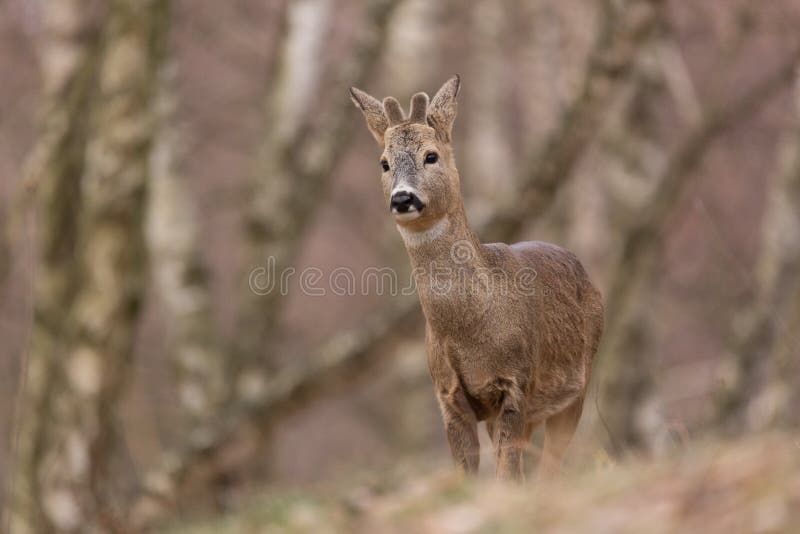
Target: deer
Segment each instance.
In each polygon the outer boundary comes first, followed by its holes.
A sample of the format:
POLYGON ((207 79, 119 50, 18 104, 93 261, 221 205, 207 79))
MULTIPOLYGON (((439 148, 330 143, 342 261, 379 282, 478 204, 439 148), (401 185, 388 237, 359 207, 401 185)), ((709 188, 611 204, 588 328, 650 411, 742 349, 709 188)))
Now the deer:
POLYGON ((428 365, 453 460, 459 470, 470 476, 478 473, 480 454, 478 423, 483 420, 493 445, 497 479, 524 482, 523 456, 534 430, 544 422, 544 443, 535 478, 552 478, 560 473, 562 461, 578 425, 590 377, 592 361, 598 349, 604 323, 602 299, 577 257, 562 247, 538 241, 481 244, 468 223, 453 149, 452 134, 461 80, 457 74, 444 83, 431 100, 424 91, 412 95, 408 117, 395 97, 379 100, 355 87, 349 88, 352 101, 364 114, 367 128, 383 150, 380 158, 381 180, 387 206, 406 247, 424 317, 428 365), (508 283, 526 279, 527 283, 508 283))

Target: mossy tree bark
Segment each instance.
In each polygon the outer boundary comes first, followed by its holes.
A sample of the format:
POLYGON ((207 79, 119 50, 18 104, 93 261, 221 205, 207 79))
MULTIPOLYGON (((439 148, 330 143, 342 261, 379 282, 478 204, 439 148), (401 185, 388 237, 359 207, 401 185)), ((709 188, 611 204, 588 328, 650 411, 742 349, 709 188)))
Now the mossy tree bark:
MULTIPOLYGON (((22 399, 27 414, 21 418, 17 451, 21 461, 14 499, 13 532, 116 532, 122 530, 112 467, 115 449, 116 409, 129 372, 135 330, 143 291, 145 265, 142 226, 153 125, 151 105, 157 69, 164 52, 168 7, 166 0, 113 0, 108 9, 93 99, 82 98, 81 112, 50 117, 45 139, 58 127, 76 131, 64 138, 74 143, 70 151, 52 151, 43 170, 40 191, 43 220, 42 273, 37 277, 36 326, 22 399), (84 119, 90 110, 88 143, 84 119)), ((52 7, 73 25, 73 53, 57 59, 76 63, 74 68, 85 77, 96 51, 86 44, 87 26, 81 22, 88 14, 86 3, 71 1, 52 7)), ((91 85, 92 81, 73 73, 74 78, 91 85)), ((45 56, 45 68, 54 67, 45 56)))
POLYGON ((17 399, 18 405, 14 449, 14 465, 10 490, 9 530, 21 534, 51 531, 55 520, 52 496, 48 497, 42 478, 46 452, 55 438, 55 430, 50 423, 55 415, 57 393, 64 379, 59 362, 65 356, 68 337, 68 319, 78 280, 77 265, 78 217, 81 208, 80 181, 84 168, 88 128, 87 119, 90 102, 94 94, 102 17, 91 12, 91 0, 63 0, 54 3, 45 11, 40 56, 44 103, 40 139, 29 161, 29 181, 35 185, 39 257, 34 284, 34 312, 31 342, 24 360, 26 368, 17 399))

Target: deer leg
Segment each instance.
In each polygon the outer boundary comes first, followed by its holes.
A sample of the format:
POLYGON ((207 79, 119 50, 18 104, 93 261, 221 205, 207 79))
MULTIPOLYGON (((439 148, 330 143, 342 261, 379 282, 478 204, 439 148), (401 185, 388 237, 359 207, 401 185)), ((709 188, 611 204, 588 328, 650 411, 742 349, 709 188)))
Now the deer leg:
POLYGON ((525 459, 530 459, 532 465, 538 463, 537 461, 540 455, 540 451, 534 450, 531 443, 531 437, 533 433, 539 425, 539 422, 533 422, 529 421, 524 425, 523 441, 524 445, 523 450, 523 464, 527 463, 525 459))
POLYGON ((486 427, 488 436, 489 436, 490 440, 493 445, 495 444, 494 435, 494 421, 492 420, 488 420, 484 423, 486 423, 486 427))
POLYGON ((562 411, 549 417, 545 423, 545 437, 542 455, 537 472, 537 480, 545 480, 551 478, 559 474, 561 465, 568 446, 576 430, 582 411, 584 397, 580 396, 575 401, 562 411))
POLYGON ((496 454, 496 476, 500 479, 520 482, 524 481, 523 462, 523 450, 525 446, 526 427, 524 418, 519 400, 519 396, 507 393, 504 397, 501 407, 500 413, 493 423, 493 438, 496 454))
POLYGON ((477 431, 477 420, 463 393, 458 390, 447 395, 439 398, 443 418, 448 441, 454 461, 459 469, 470 475, 477 474, 480 460, 480 448, 477 431))

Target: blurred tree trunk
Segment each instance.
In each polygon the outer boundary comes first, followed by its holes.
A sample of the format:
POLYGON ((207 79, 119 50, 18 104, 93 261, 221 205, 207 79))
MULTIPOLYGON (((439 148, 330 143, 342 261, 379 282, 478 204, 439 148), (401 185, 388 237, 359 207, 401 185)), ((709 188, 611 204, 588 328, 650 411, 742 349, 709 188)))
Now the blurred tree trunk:
POLYGON ((25 360, 25 375, 19 387, 12 482, 10 490, 9 531, 21 534, 49 532, 58 518, 54 505, 58 504, 57 495, 48 494, 40 479, 46 450, 52 443, 56 430, 49 424, 54 415, 56 392, 63 389, 63 378, 57 368, 66 351, 68 312, 71 308, 77 283, 76 254, 78 235, 78 214, 81 208, 80 181, 84 168, 89 103, 92 97, 99 52, 99 36, 102 18, 92 10, 92 0, 63 0, 52 4, 45 12, 40 55, 44 102, 40 139, 29 161, 29 180, 35 184, 39 257, 34 282, 34 311, 31 341, 25 360))
POLYGON ((269 128, 261 150, 256 176, 252 183, 246 217, 247 258, 245 266, 250 284, 244 290, 234 349, 231 358, 235 400, 254 403, 264 392, 264 382, 271 369, 270 352, 282 308, 282 296, 279 290, 260 291, 258 286, 290 265, 302 243, 302 238, 322 197, 328 192, 328 181, 353 136, 347 132, 353 118, 338 91, 323 91, 322 87, 344 87, 366 84, 376 71, 385 44, 389 18, 400 3, 389 0, 371 0, 366 7, 366 20, 360 22, 353 49, 334 72, 323 72, 321 58, 324 54, 325 36, 332 7, 330 0, 306 0, 289 5, 286 37, 283 41, 278 67, 267 100, 267 123, 269 128), (252 278, 260 269, 267 276, 252 278))
POLYGON ((755 266, 755 283, 753 303, 738 315, 734 325, 730 370, 724 374, 727 378, 718 398, 717 413, 718 423, 729 432, 738 433, 751 429, 763 429, 791 410, 791 388, 787 388, 783 377, 791 375, 790 362, 798 356, 792 336, 799 331, 786 326, 792 323, 798 297, 800 265, 800 77, 796 81, 794 123, 779 148, 775 174, 771 180, 762 222, 761 250, 755 266))
MULTIPOLYGON (((439 78, 445 79, 449 74, 440 72, 440 63, 442 31, 438 22, 447 9, 447 2, 431 2, 427 0, 403 0, 392 14, 391 25, 386 27, 385 61, 381 64, 381 77, 390 80, 393 94, 400 98, 420 91, 421 85, 433 80, 440 82, 439 78)), ((370 84, 371 80, 366 80, 366 84, 370 84)))
POLYGON ((150 161, 150 179, 146 220, 148 252, 152 274, 166 317, 171 359, 176 373, 178 397, 185 426, 183 434, 186 438, 199 444, 206 439, 204 430, 206 421, 220 412, 226 394, 225 355, 221 349, 215 331, 207 268, 203 258, 198 233, 197 213, 192 197, 180 167, 182 159, 180 132, 176 126, 174 84, 175 64, 169 63, 161 72, 157 108, 157 124, 150 161))
MULTIPOLYGON (((612 227, 609 231, 612 236, 621 236, 622 244, 640 223, 638 213, 646 210, 655 200, 652 196, 658 185, 659 172, 666 163, 665 141, 658 133, 657 114, 665 99, 670 99, 677 107, 678 114, 689 126, 700 121, 700 104, 679 49, 674 39, 662 28, 647 45, 647 53, 642 55, 631 83, 620 95, 620 111, 606 130, 601 145, 609 161, 597 167, 612 169, 604 187, 610 205, 606 208, 612 227)), ((661 262, 661 247, 657 247, 641 269, 644 274, 626 287, 632 307, 621 315, 607 314, 605 341, 597 358, 598 365, 602 367, 606 358, 626 360, 613 379, 613 396, 604 399, 609 424, 614 430, 611 440, 619 439, 626 445, 658 453, 665 451, 671 436, 656 393, 657 364, 653 355, 655 345, 654 288, 657 284, 661 262)), ((616 294, 609 296, 612 308, 616 294)))
POLYGON ((154 106, 161 63, 165 55, 169 18, 169 0, 115 0, 111 3, 92 139, 88 145, 85 177, 82 187, 84 206, 81 216, 83 277, 73 313, 75 341, 65 362, 67 376, 76 377, 61 402, 67 408, 55 424, 63 427, 63 435, 71 439, 73 452, 85 454, 85 472, 53 472, 53 484, 67 483, 73 487, 72 499, 89 503, 87 516, 81 532, 120 529, 121 511, 113 500, 118 496, 110 466, 117 446, 117 406, 130 373, 135 332, 144 291, 146 264, 143 228, 148 184, 150 152, 156 124, 154 106))
MULTIPOLYGON (((261 146, 255 175, 251 183, 246 219, 246 276, 254 268, 269 268, 269 257, 275 257, 276 273, 289 264, 302 234, 296 219, 296 204, 302 178, 297 173, 292 160, 297 150, 304 155, 305 147, 298 147, 300 133, 312 113, 320 112, 316 105, 321 81, 326 40, 330 29, 332 0, 303 0, 286 5, 284 29, 277 60, 266 98, 266 132, 261 146)), ((247 399, 263 387, 261 373, 255 371, 269 369, 269 345, 280 314, 281 292, 276 290, 257 295, 249 285, 244 287, 243 309, 238 323, 240 335, 236 341, 231 364, 237 390, 230 394, 247 399)))
MULTIPOLYGON (((159 61, 162 57, 168 20, 166 1, 115 0, 109 7, 103 54, 99 69, 99 83, 84 161, 82 145, 70 147, 76 152, 54 153, 64 159, 55 160, 42 179, 42 215, 45 219, 42 263, 45 276, 37 277, 37 322, 57 331, 36 328, 23 397, 24 409, 36 408, 30 417, 22 416, 18 449, 23 464, 15 492, 18 511, 13 520, 14 532, 110 532, 123 530, 118 522, 111 465, 115 443, 116 407, 127 377, 144 278, 144 254, 142 227, 149 153, 153 123, 150 105, 159 61), (67 200, 51 198, 54 187, 64 187, 67 182, 67 200), (79 191, 76 187, 76 170, 84 176, 79 191), (80 213, 71 202, 80 196, 80 213), (57 250, 51 250, 50 239, 59 241, 57 250), (63 243, 63 230, 73 240, 63 243), (60 255, 67 255, 65 264, 59 264, 60 255), (47 322, 59 316, 55 326, 47 322), (74 166, 64 173, 64 164, 74 166)), ((84 72, 92 62, 72 64, 92 52, 86 45, 87 27, 79 22, 91 13, 83 2, 64 2, 53 9, 70 20, 72 50, 55 60, 84 72)), ((77 119, 76 126, 60 123, 61 128, 81 128, 87 109, 83 113, 59 118, 77 119)))
MULTIPOLYGON (((650 200, 647 195, 652 192, 658 164, 663 164, 664 156, 655 127, 654 106, 660 105, 657 100, 664 92, 664 73, 654 61, 654 52, 657 39, 652 39, 647 47, 647 53, 641 55, 630 83, 620 94, 617 111, 602 135, 600 143, 602 150, 599 156, 606 161, 596 167, 610 170, 603 186, 612 236, 624 236, 638 224, 637 213, 650 200)), ((652 397, 654 363, 652 358, 642 356, 652 349, 651 297, 645 298, 644 292, 649 288, 652 281, 652 275, 629 291, 636 292, 635 306, 625 318, 607 315, 604 340, 596 360, 602 366, 608 352, 623 355, 628 364, 619 369, 614 379, 614 397, 605 399, 603 418, 614 429, 612 439, 622 439, 626 444, 648 448, 655 433, 643 429, 643 414, 652 397)), ((651 270, 657 261, 657 252, 648 264, 651 270)))
POLYGON ((635 320, 640 305, 650 297, 646 296, 663 242, 664 225, 681 198, 694 172, 713 142, 736 124, 759 111, 779 89, 784 88, 798 55, 796 50, 781 66, 729 102, 711 108, 688 132, 669 155, 662 169, 656 176, 654 190, 649 196, 650 200, 638 213, 633 224, 623 238, 619 257, 612 272, 612 279, 605 297, 606 307, 606 328, 597 361, 600 374, 602 412, 616 453, 621 453, 626 447, 641 447, 647 444, 647 439, 637 421, 636 412, 651 380, 646 374, 651 367, 649 354, 626 352, 641 347, 641 329, 635 320))
POLYGON ((469 22, 470 70, 470 89, 465 106, 469 108, 469 125, 464 167, 469 170, 470 180, 464 184, 465 193, 472 224, 482 226, 491 215, 491 211, 498 198, 510 194, 512 173, 512 144, 507 137, 509 128, 504 116, 505 105, 511 95, 508 85, 497 82, 508 78, 508 63, 502 47, 502 37, 509 32, 507 10, 500 1, 479 2, 472 11, 469 22))

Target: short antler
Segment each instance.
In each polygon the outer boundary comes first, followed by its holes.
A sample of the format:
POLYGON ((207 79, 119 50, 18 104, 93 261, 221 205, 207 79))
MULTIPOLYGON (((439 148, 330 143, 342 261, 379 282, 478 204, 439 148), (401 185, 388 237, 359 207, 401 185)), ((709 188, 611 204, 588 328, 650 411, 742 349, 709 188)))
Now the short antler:
POLYGON ((423 91, 412 96, 410 107, 410 122, 417 123, 426 124, 427 108, 429 100, 428 95, 423 91))
POLYGON ((389 127, 403 123, 405 120, 405 116, 399 103, 394 97, 386 97, 383 101, 383 106, 387 117, 389 121, 389 127))

